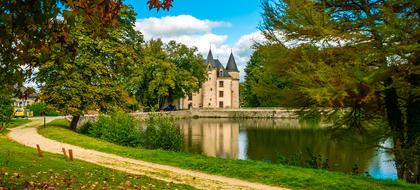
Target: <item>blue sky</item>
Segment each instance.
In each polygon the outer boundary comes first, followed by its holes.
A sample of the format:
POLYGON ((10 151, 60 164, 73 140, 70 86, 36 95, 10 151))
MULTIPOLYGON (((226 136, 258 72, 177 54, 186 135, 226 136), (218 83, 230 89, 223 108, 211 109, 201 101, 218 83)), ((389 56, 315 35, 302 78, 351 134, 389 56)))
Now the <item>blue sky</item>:
POLYGON ((241 37, 242 35, 257 31, 257 27, 260 21, 261 8, 260 7, 260 0, 208 0, 204 1, 194 0, 175 0, 172 9, 169 11, 163 11, 149 10, 146 4, 147 0, 126 0, 125 2, 133 6, 138 15, 137 18, 142 19, 152 17, 156 17, 160 18, 166 16, 189 15, 193 16, 199 19, 206 19, 216 21, 223 21, 231 23, 230 27, 215 28, 213 32, 219 34, 224 34, 228 35, 227 43, 231 45, 241 37))
POLYGON ((137 14, 136 29, 140 31, 144 34, 146 40, 160 38, 164 41, 174 40, 185 44, 191 47, 197 47, 199 52, 205 57, 211 45, 214 56, 220 60, 223 64, 226 64, 231 50, 232 49, 243 80, 244 73, 243 71, 249 58, 253 51, 251 47, 254 42, 261 42, 263 37, 257 28, 261 20, 261 13, 260 0, 209 0, 205 1, 191 0, 175 0, 172 8, 168 11, 163 11, 149 10, 146 4, 147 0, 126 0, 125 3, 133 6, 137 14))

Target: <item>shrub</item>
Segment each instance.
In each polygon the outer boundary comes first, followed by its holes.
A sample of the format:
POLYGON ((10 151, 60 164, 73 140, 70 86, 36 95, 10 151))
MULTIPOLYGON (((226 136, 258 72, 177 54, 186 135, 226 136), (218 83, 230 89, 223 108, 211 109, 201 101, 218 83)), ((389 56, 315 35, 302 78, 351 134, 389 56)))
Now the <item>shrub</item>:
POLYGON ((143 147, 150 149, 159 149, 175 151, 181 151, 183 147, 183 137, 179 128, 176 127, 174 119, 170 117, 161 115, 154 114, 150 114, 148 119, 146 119, 146 129, 143 138, 143 147))
POLYGON ((56 111, 50 110, 51 111, 46 111, 45 115, 46 113, 46 116, 60 116, 61 114, 60 113, 56 111))
POLYGON ((45 112, 45 115, 48 116, 60 116, 60 113, 54 110, 53 110, 47 106, 45 102, 39 102, 32 104, 29 108, 33 113, 34 116, 41 116, 42 112, 45 112))
POLYGON ((81 134, 88 135, 89 135, 89 130, 91 130, 93 126, 93 123, 89 122, 88 122, 84 124, 77 129, 77 132, 81 134))
POLYGON ((0 132, 3 130, 4 126, 8 125, 12 117, 13 113, 13 103, 11 99, 11 98, 0 92, 0 132))
POLYGON ((33 113, 34 116, 40 116, 42 112, 46 109, 46 104, 43 102, 40 102, 32 104, 29 108, 33 113))
MULTIPOLYGON (((128 114, 121 112, 111 114, 110 116, 100 115, 96 123, 89 127, 88 132, 91 136, 95 137, 114 143, 125 146, 136 147, 141 146, 141 140, 142 132, 139 128, 138 123, 128 114)), ((85 126, 86 128, 89 126, 85 126)))

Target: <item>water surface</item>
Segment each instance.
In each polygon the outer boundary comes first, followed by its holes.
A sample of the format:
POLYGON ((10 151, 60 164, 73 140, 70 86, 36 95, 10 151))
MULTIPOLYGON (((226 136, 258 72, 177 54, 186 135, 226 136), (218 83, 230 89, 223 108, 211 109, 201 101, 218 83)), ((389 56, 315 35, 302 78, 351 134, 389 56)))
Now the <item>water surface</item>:
POLYGON ((362 135, 351 132, 338 130, 333 131, 316 125, 300 124, 298 120, 293 120, 283 119, 279 120, 267 119, 243 119, 202 118, 198 119, 187 119, 179 120, 178 123, 184 135, 185 151, 202 154, 209 156, 231 159, 252 160, 259 160, 273 163, 277 163, 286 160, 293 161, 300 160, 303 164, 315 157, 328 165, 328 170, 350 173, 355 172, 368 174, 375 178, 386 179, 397 179, 397 173, 393 159, 393 155, 378 147, 377 145, 388 147, 392 146, 392 141, 368 134, 362 135))

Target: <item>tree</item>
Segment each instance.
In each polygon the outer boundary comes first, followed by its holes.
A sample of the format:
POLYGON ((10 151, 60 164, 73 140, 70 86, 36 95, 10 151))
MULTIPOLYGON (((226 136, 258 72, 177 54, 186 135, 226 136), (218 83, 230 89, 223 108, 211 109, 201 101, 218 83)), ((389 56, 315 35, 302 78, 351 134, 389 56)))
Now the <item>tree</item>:
POLYGON ((6 93, 0 93, 0 132, 2 132, 7 126, 9 122, 13 116, 13 102, 10 97, 6 96, 6 93))
POLYGON ((184 97, 189 94, 198 91, 201 85, 206 79, 206 72, 203 58, 197 52, 197 48, 189 48, 185 45, 172 41, 165 45, 161 40, 151 40, 146 45, 144 49, 142 49, 142 57, 141 61, 137 63, 135 68, 133 69, 128 88, 131 94, 133 94, 141 105, 150 108, 159 108, 166 102, 171 102, 176 99, 184 97))
POLYGON ((333 0, 329 1, 289 0, 280 1, 270 0, 263 1, 264 21, 261 27, 264 34, 271 43, 282 44, 289 42, 299 42, 296 46, 287 50, 297 61, 289 64, 288 73, 300 90, 317 105, 339 108, 352 107, 350 114, 353 119, 348 119, 347 126, 363 127, 363 121, 369 118, 369 115, 380 115, 387 118, 389 129, 392 133, 398 173, 399 178, 412 182, 420 182, 420 151, 419 147, 420 125, 420 108, 419 35, 419 6, 417 2, 408 0, 400 1, 353 1, 343 1, 333 0))
MULTIPOLYGON (((40 67, 43 63, 53 61, 44 59, 59 48, 61 48, 61 54, 67 56, 74 53, 76 47, 70 37, 70 31, 75 26, 76 18, 82 19, 84 25, 91 29, 99 37, 106 33, 106 28, 115 26, 119 24, 119 19, 120 11, 126 7, 121 0, 80 0, 76 1, 58 0, 44 0, 32 1, 10 0, 5 0, 0 3, 0 82, 1 80, 0 89, 7 89, 0 92, 2 97, 12 97, 16 96, 16 91, 27 79, 31 77, 35 68, 40 67)), ((150 9, 156 8, 157 9, 169 10, 172 5, 173 0, 151 0, 147 2, 150 9)))
POLYGON ((291 57, 286 58, 287 48, 280 44, 260 44, 256 46, 256 50, 252 55, 245 69, 246 75, 242 90, 241 96, 244 102, 244 106, 249 107, 271 107, 275 106, 282 107, 300 107, 308 105, 307 100, 299 90, 295 86, 292 79, 287 74, 288 64, 279 63, 279 61, 290 62, 291 57), (271 65, 275 65, 275 67, 271 67, 271 65))
MULTIPOLYGON (((84 23, 90 25, 99 33, 105 28, 111 25, 116 25, 118 21, 117 17, 118 13, 123 6, 121 1, 117 0, 104 1, 102 0, 88 0, 75 1, 57 0, 23 1, 5 0, 0 5, 0 44, 2 77, 9 80, 1 80, 4 81, 14 81, 12 85, 17 84, 22 84, 25 80, 25 76, 30 76, 32 69, 40 64, 37 54, 41 54, 48 53, 55 44, 65 45, 72 42, 68 38, 70 29, 74 26, 75 17, 84 17, 84 23), (21 66, 29 66, 30 68, 21 70, 21 66)), ((157 1, 149 1, 150 8, 161 8, 168 9, 171 5, 172 0, 166 0, 164 4, 157 1)), ((66 48, 71 51, 70 47, 66 48)))
POLYGON ((75 27, 71 28, 69 38, 72 38, 75 51, 70 54, 58 47, 47 57, 42 58, 46 60, 39 68, 39 72, 36 78, 41 86, 41 99, 49 105, 65 114, 71 114, 73 117, 70 127, 75 131, 79 119, 87 110, 98 110, 102 112, 114 111, 124 107, 126 100, 124 94, 123 75, 127 73, 126 69, 138 59, 140 45, 143 39, 140 33, 134 31, 135 14, 132 8, 126 7, 121 9, 119 16, 119 25, 112 27, 106 28, 106 39, 96 35, 95 31, 83 23, 84 18, 77 18, 75 27))

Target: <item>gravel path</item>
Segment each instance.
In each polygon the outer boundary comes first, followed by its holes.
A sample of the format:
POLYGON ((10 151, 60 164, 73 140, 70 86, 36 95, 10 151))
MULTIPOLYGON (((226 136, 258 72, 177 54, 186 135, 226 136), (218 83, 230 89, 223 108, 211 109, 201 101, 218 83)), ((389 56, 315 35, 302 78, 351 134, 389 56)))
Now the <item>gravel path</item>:
MULTIPOLYGON (((35 148, 38 143, 42 150, 48 152, 62 154, 62 148, 68 149, 72 149, 75 157, 77 159, 103 166, 109 168, 118 170, 133 174, 149 176, 149 177, 169 182, 187 184, 200 189, 250 189, 273 190, 287 189, 285 188, 277 187, 231 178, 182 169, 170 166, 157 164, 123 157, 115 155, 87 149, 72 145, 63 143, 46 138, 37 133, 36 127, 43 124, 43 119, 37 119, 25 125, 10 129, 10 133, 8 133, 8 137, 17 142, 24 145, 35 148)), ((51 120, 53 119, 47 119, 47 122, 51 120)))

